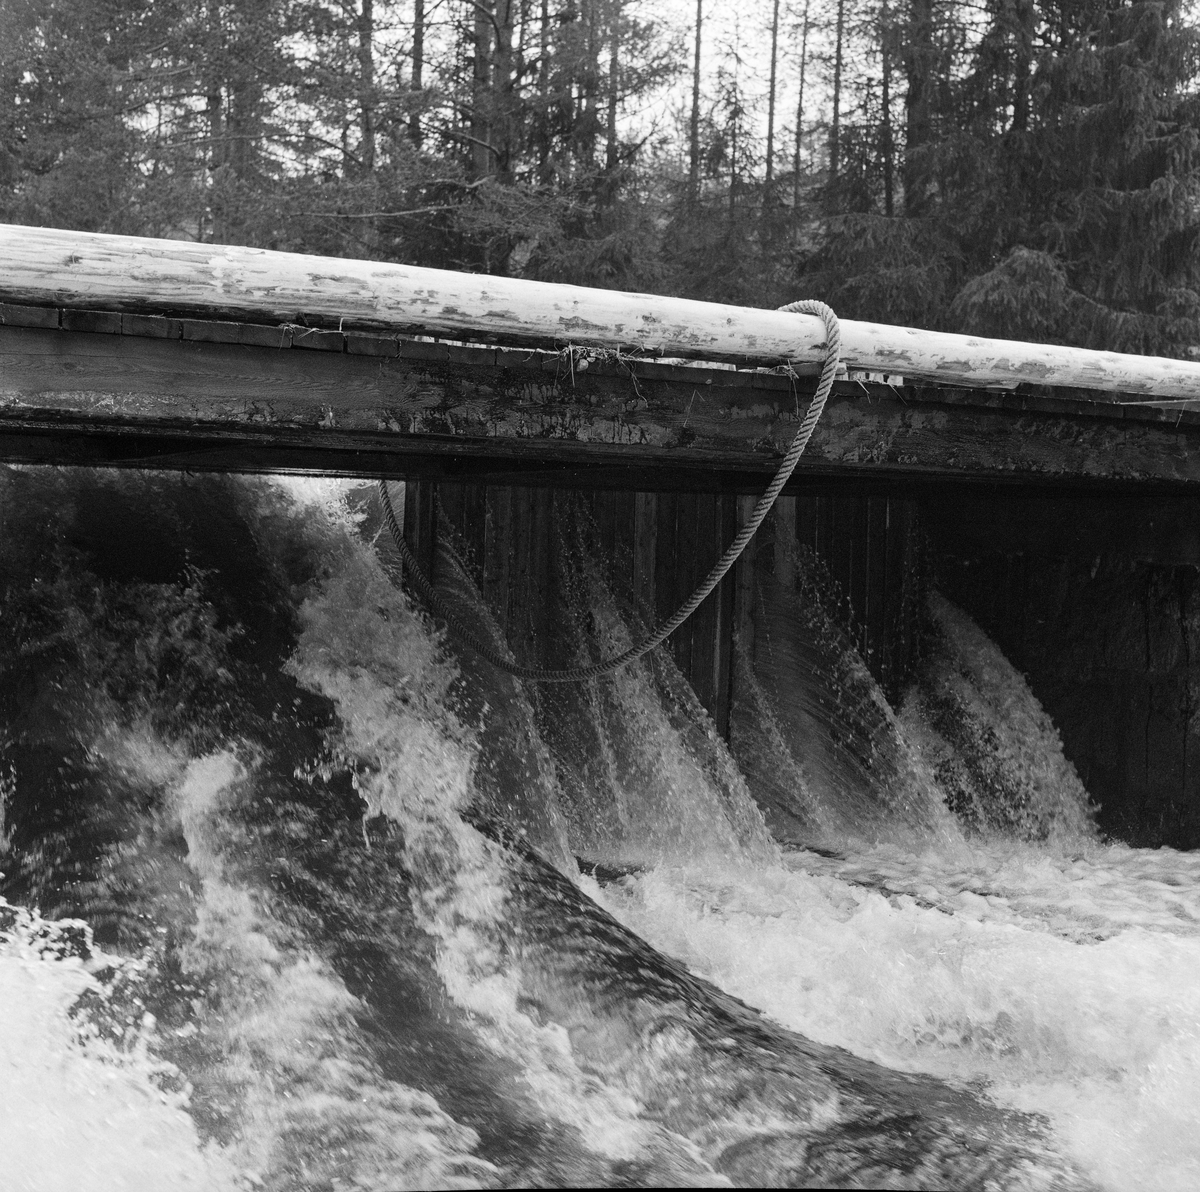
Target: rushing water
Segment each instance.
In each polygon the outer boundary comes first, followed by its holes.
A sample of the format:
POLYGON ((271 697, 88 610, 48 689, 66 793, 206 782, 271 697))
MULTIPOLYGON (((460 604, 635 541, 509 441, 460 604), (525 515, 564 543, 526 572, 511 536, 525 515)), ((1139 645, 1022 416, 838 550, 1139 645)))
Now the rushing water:
MULTIPOLYGON (((740 659, 731 746, 717 738, 671 664, 659 657, 590 686, 530 692, 445 642, 391 582, 388 558, 343 484, 11 469, 0 475, 0 1181, 3 1189, 392 1189, 576 1184, 1168 1189, 1200 1186, 1200 859, 1102 843, 1051 722, 995 647, 960 611, 932 596, 934 643, 904 707, 892 710, 818 605, 782 585, 758 611, 778 648, 740 659)), ((617 605, 587 559, 580 564, 578 622, 560 630, 613 648, 629 638, 617 605)), ((495 630, 462 570, 447 588, 485 631, 495 630)))

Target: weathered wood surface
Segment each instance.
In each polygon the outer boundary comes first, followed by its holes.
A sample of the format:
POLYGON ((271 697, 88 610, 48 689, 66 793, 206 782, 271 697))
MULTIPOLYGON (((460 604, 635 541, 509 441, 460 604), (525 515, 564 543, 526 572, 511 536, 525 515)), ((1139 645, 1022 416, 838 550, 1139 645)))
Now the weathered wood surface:
MULTIPOLYGON (((793 434, 811 382, 760 371, 709 370, 648 362, 597 362, 581 373, 561 354, 448 345, 361 334, 304 335, 283 347, 258 346, 278 328, 69 311, 71 323, 93 330, 0 325, 0 457, 45 462, 86 462, 252 470, 286 468, 368 475, 439 475, 522 470, 531 478, 569 468, 625 469, 628 487, 756 488, 775 467, 793 434), (637 469, 660 478, 630 477, 637 469)), ((960 478, 1058 482, 1148 482, 1188 486, 1200 483, 1200 415, 1145 406, 1053 399, 984 391, 840 382, 803 460, 798 477, 960 478)))
MULTIPOLYGON (((775 365, 788 360, 813 365, 823 357, 825 335, 822 321, 812 316, 392 264, 319 257, 229 246, 0 225, 0 298, 10 302, 151 314, 217 314, 255 321, 345 326, 556 347, 571 345, 652 354, 775 365)), ((983 386, 1034 383, 1181 399, 1200 399, 1200 363, 962 336, 843 319, 843 351, 850 367, 948 383, 983 386)))
POLYGON ((1148 500, 1138 497, 1008 501, 994 493, 957 502, 921 501, 919 513, 937 588, 972 617, 1022 673, 1061 735, 1064 750, 1098 808, 1099 828, 1135 846, 1200 848, 1200 597, 1200 506, 1195 499, 1148 500))
MULTIPOLYGON (((428 541, 410 508, 438 509, 435 533, 449 531, 493 617, 517 660, 554 667, 578 661, 561 632, 569 620, 571 578, 564 557, 571 549, 555 527, 570 526, 588 545, 617 604, 632 624, 653 625, 673 613, 708 572, 735 533, 736 495, 714 493, 606 491, 567 493, 545 487, 417 481, 406 484, 406 534, 415 551, 428 541)), ((665 645, 721 734, 728 733, 732 692, 732 648, 735 595, 734 577, 730 574, 665 645)))

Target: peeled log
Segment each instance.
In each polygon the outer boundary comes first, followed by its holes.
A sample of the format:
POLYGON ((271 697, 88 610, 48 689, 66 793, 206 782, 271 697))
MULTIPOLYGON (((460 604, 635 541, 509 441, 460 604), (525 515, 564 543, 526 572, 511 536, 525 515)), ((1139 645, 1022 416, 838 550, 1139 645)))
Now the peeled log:
MULTIPOLYGON (((824 329, 816 317, 696 301, 366 261, 321 257, 232 246, 0 225, 0 301, 155 314, 197 313, 272 323, 304 321, 520 345, 591 347, 753 365, 814 364, 824 356, 824 329)), ((850 367, 940 382, 974 386, 1057 385, 1163 398, 1200 400, 1200 365, 1178 360, 947 334, 843 319, 843 353, 850 367)))

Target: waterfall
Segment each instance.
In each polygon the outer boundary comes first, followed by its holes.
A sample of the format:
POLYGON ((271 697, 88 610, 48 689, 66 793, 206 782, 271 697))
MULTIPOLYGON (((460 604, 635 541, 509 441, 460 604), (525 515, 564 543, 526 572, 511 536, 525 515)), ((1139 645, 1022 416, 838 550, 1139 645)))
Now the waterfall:
MULTIPOLYGON (((1200 1091, 1200 999, 1189 976, 1200 957, 1200 867, 1189 856, 1102 844, 1045 712, 980 630, 934 595, 929 611, 931 649, 898 716, 818 603, 764 583, 758 619, 771 647, 740 659, 730 749, 665 654, 580 688, 527 688, 456 647, 404 593, 369 508, 348 484, 9 469, 0 473, 0 898, 0 987, 9 1008, 0 1035, 5 1103, 21 1107, 0 1128, 8 1170, 23 1188, 375 1189, 578 1184, 1004 1188, 1193 1187, 1200 1169, 1191 1109, 1200 1091)), ((569 605, 555 632, 578 654, 622 648, 634 631, 593 553, 575 551, 569 605)), ((450 541, 437 566, 441 589, 499 643, 499 630, 450 541)))

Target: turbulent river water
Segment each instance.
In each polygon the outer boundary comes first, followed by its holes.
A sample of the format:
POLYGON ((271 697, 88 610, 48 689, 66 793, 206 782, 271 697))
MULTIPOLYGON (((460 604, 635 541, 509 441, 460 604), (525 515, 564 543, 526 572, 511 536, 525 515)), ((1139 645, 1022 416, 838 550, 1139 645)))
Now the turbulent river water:
MULTIPOLYGON (((114 1192, 129 1189, 387 1190, 416 1187, 745 1185, 981 1189, 1195 1189, 1200 1175, 1200 857, 1103 842, 1052 725, 1019 676, 963 613, 930 594, 931 645, 905 705, 893 710, 800 585, 764 597, 759 624, 801 627, 739 668, 730 744, 717 738, 669 661, 654 658, 587 687, 526 690, 457 650, 400 591, 362 495, 346 483, 8 469, 0 480, 0 1189, 114 1192)), ((599 576, 582 567, 578 644, 621 645, 629 632, 599 576)), ((488 617, 462 571, 452 593, 489 630, 488 617)))

